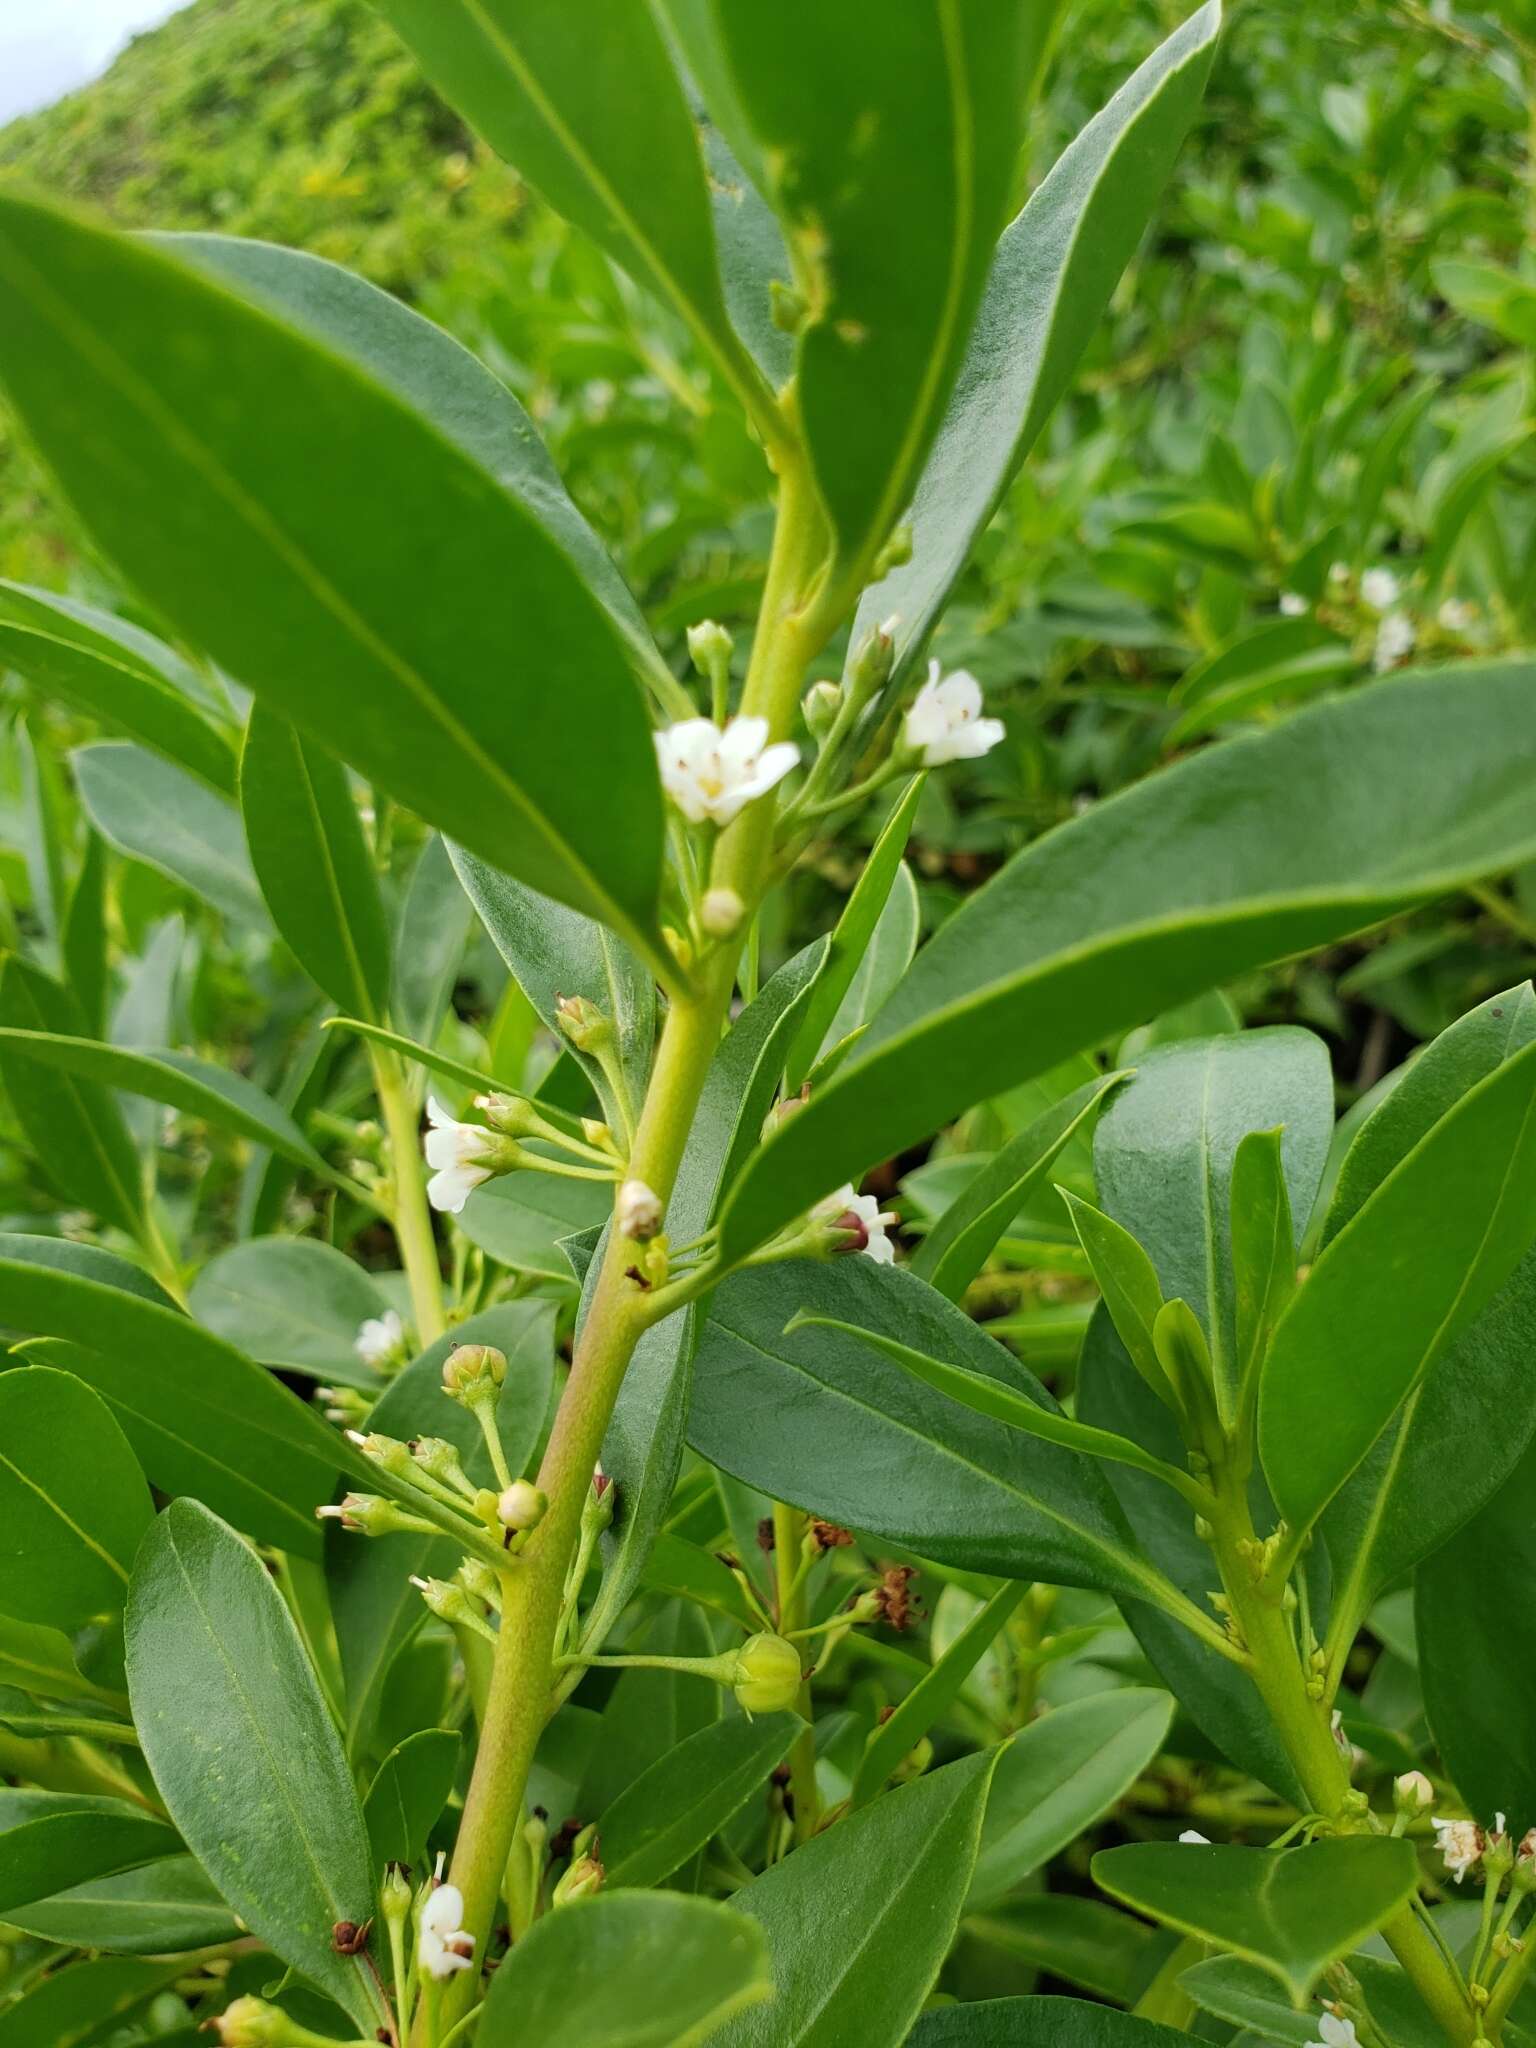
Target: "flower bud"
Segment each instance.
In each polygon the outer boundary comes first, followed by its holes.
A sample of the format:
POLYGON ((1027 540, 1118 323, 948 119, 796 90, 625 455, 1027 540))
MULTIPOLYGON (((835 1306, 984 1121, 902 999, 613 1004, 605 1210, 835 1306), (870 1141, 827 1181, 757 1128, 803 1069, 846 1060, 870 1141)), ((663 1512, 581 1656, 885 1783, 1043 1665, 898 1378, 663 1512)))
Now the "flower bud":
POLYGON ((616 1200, 616 1222, 621 1235, 637 1242, 646 1243, 660 1231, 663 1219, 663 1205, 656 1193, 643 1181, 629 1178, 620 1185, 616 1200))
POLYGON ((599 1464, 595 1468, 592 1482, 583 1506, 582 1527, 584 1531, 599 1534, 610 1526, 614 1518, 615 1490, 612 1481, 599 1464))
POLYGON ((506 1355, 491 1345, 457 1345, 444 1360, 442 1375, 444 1389, 451 1397, 467 1405, 488 1397, 494 1399, 505 1382, 507 1367, 506 1355))
POLYGON ((320 1386, 316 1388, 317 1398, 322 1402, 326 1419, 332 1423, 348 1429, 356 1429, 367 1421, 373 1406, 373 1400, 357 1388, 320 1386))
POLYGON ((861 701, 882 687, 891 675, 895 662, 895 632, 900 622, 898 615, 893 614, 867 633, 855 654, 849 674, 851 687, 861 701))
POLYGON ((1398 1776, 1393 1783, 1394 1804, 1397 1810, 1412 1818, 1427 1812, 1434 1802, 1433 1786, 1425 1774, 1417 1770, 1398 1776))
POLYGON ((892 569, 907 564, 912 559, 913 545, 913 536, 910 522, 902 522, 893 531, 876 558, 871 575, 871 581, 878 581, 892 569))
POLYGON ((299 2024, 279 2008, 253 1996, 243 1996, 233 2001, 213 2023, 222 2048, 335 2048, 335 2044, 327 2042, 299 2024))
POLYGON ((734 650, 734 637, 724 626, 713 620, 704 620, 688 628, 686 636, 690 656, 699 674, 712 680, 717 673, 727 672, 734 650))
POLYGON ((606 1123, 592 1118, 581 1118, 582 1134, 587 1143, 597 1148, 610 1151, 615 1149, 612 1131, 606 1123))
POLYGON ((514 1138, 538 1134, 545 1129, 544 1120, 524 1097, 498 1092, 478 1095, 474 1099, 474 1107, 480 1111, 494 1130, 514 1138))
POLYGON ((613 1035, 611 1023, 598 1006, 584 996, 557 997, 556 1008, 557 1022, 563 1035, 577 1050, 595 1053, 604 1048, 611 1042, 613 1035))
POLYGON ((749 1638, 736 1655, 732 1689, 739 1704, 748 1714, 786 1711, 797 1705, 803 1676, 801 1653, 794 1644, 775 1634, 759 1633, 749 1638))
POLYGON ((417 1519, 395 1503, 381 1497, 349 1492, 339 1505, 323 1505, 314 1510, 318 1519, 338 1519, 344 1528, 372 1536, 419 1531, 422 1525, 417 1519))
POLYGON ((380 1888, 380 1903, 385 1921, 395 1927, 402 1926, 409 1913, 413 1896, 411 1884, 403 1866, 395 1861, 386 1865, 380 1888))
POLYGON ((377 1433, 364 1434, 350 1429, 347 1433, 348 1438, 363 1455, 393 1477, 409 1480, 413 1477, 413 1459, 409 1448, 403 1441, 377 1433))
POLYGON ((457 1447, 447 1440, 435 1437, 421 1437, 413 1440, 409 1447, 412 1459, 422 1473, 466 1497, 472 1497, 474 1490, 464 1472, 457 1447))
POLYGON ((924 1774, 932 1765, 934 1754, 934 1747, 930 1737, 924 1736, 918 1743, 899 1763, 892 1775, 895 1783, 902 1784, 911 1782, 924 1774))
POLYGON ((458 1581, 472 1596, 499 1611, 501 1604, 501 1581, 496 1571, 480 1557, 466 1556, 455 1574, 458 1581))
POLYGON ((801 707, 808 728, 816 739, 823 740, 833 724, 844 699, 840 684, 834 681, 823 679, 812 685, 804 694, 801 707))
POLYGON ((574 1858, 555 1886, 552 1895, 552 1906, 559 1907, 595 1893, 602 1887, 606 1874, 603 1864, 595 1854, 588 1853, 574 1858))
POLYGON ((1496 1827, 1485 1837, 1484 1856, 1485 1879, 1495 1890, 1515 1863, 1515 1848, 1507 1831, 1506 1816, 1500 1812, 1496 1817, 1496 1827))
POLYGON ((451 1582, 411 1575, 409 1582, 417 1588, 430 1611, 453 1627, 470 1629, 495 1640, 495 1635, 464 1588, 451 1582))
POLYGON ((547 1498, 541 1490, 527 1480, 519 1479, 502 1491, 497 1500, 497 1517, 508 1530, 516 1532, 528 1531, 535 1527, 546 1512, 547 1498))
POLYGON ((706 892, 700 906, 700 925, 707 936, 720 939, 731 937, 740 927, 745 915, 745 906, 739 894, 731 888, 714 888, 706 892))

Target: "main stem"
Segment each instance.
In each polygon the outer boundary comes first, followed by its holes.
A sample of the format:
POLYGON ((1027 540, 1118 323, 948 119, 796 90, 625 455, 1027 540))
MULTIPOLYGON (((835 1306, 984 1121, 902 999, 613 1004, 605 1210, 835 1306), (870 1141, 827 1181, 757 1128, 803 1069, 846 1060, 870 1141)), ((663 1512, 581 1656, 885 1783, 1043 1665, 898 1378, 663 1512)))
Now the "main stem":
MULTIPOLYGON (((583 1506, 622 1379, 646 1322, 637 1283, 627 1275, 634 1249, 613 1230, 585 1317, 538 1478, 550 1506, 506 1584, 501 1625, 480 1741, 450 1874, 465 1900, 464 1924, 484 1956, 535 1750, 550 1708, 554 1641, 562 1607, 566 1567, 579 1535, 583 1506)), ((720 947, 702 963, 693 995, 673 1001, 666 1020, 631 1153, 628 1173, 668 1200, 685 1150, 704 1083, 729 1015, 740 939, 720 947)), ((797 466, 784 474, 773 552, 741 710, 768 719, 772 738, 783 738, 791 723, 801 681, 826 629, 798 610, 816 550, 818 519, 805 477, 797 466)), ((735 890, 750 916, 761 896, 772 853, 774 806, 761 802, 749 806, 716 843, 710 886, 735 890)), ((448 1985, 441 2015, 449 2027, 469 2008, 479 1973, 465 1971, 448 1985)))

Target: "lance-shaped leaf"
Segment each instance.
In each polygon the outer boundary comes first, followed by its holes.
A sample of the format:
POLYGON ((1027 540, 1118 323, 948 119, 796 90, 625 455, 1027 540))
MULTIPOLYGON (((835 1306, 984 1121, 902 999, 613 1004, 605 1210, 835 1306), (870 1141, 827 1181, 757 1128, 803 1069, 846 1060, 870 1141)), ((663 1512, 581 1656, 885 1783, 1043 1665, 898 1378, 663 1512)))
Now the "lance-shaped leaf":
POLYGON ((1218 0, 1210 0, 1162 45, 1071 145, 1001 238, 947 416, 916 489, 911 516, 912 560, 892 570, 864 599, 850 644, 857 648, 870 625, 898 613, 898 661, 886 699, 901 688, 975 542, 1062 395, 1152 214, 1203 95, 1221 18, 1218 0))
MULTIPOLYGON (((1201 1962, 1181 1973, 1178 1986, 1203 2009, 1252 2032, 1239 2037, 1250 2043, 1274 2041, 1276 2048, 1318 2048, 1320 2015, 1298 2015, 1270 1975, 1235 1957, 1224 1956, 1201 1962)), ((1347 1968, 1357 1984, 1374 2026, 1394 2048, 1444 2048, 1445 2032, 1400 1966, 1359 1951, 1348 1958, 1347 1968)), ((1319 1995, 1325 1999, 1330 1995, 1325 1985, 1319 1995)))
POLYGON ((1536 1044, 1529 1044, 1472 1088, 1401 1161, 1322 1252, 1276 1329, 1260 1382, 1259 1440, 1263 1463, 1277 1506, 1296 1532, 1305 1531, 1363 1459, 1399 1406, 1502 1288, 1536 1234, 1536 1044))
POLYGON ((77 1702, 89 1700, 126 1708, 126 1698, 98 1687, 79 1670, 73 1642, 58 1628, 18 1621, 0 1612, 0 1685, 45 1698, 77 1702))
POLYGON ((209 718, 184 664, 171 648, 134 625, 68 597, 0 580, 0 661, 44 691, 99 721, 105 727, 152 748, 226 794, 233 793, 235 758, 231 738, 209 718))
POLYGON ((714 1721, 684 1738, 635 1779, 602 1813, 600 1838, 606 1886, 646 1888, 660 1885, 710 1841, 754 1794, 761 1794, 803 1725, 795 1715, 780 1713, 750 1719, 738 1713, 714 1721))
POLYGON ((0 2014, 0 2048, 71 2048, 134 2017, 150 2000, 185 1972, 184 1958, 154 1960, 112 1956, 76 1963, 65 1969, 52 1971, 36 1980, 0 2014))
POLYGON ((553 205, 683 319, 751 410, 766 399, 766 389, 726 314, 716 263, 710 202, 700 145, 683 89, 648 0, 382 0, 376 2, 410 46, 434 85, 553 205))
MULTIPOLYGON (((15 1117, 49 1180, 66 1196, 135 1236, 142 1230, 142 1175, 139 1159, 118 1103, 101 1082, 47 1067, 0 1043, 0 1073, 15 1117)), ((0 1030, 47 1037, 78 1032, 82 1020, 69 992, 18 955, 11 955, 0 969, 0 1030)))
POLYGON ((241 924, 265 930, 269 921, 251 865, 236 805, 168 761, 138 746, 121 742, 99 742, 74 749, 71 759, 81 800, 96 830, 118 851, 163 873, 241 924))
POLYGON ((460 1734, 453 1729, 430 1728, 415 1731, 389 1753, 375 1774, 362 1808, 375 1870, 381 1873, 390 1862, 413 1866, 421 1861, 430 1831, 441 1814, 451 1792, 462 1746, 460 1734))
POLYGON ((194 1858, 184 1854, 165 1857, 140 1868, 72 1885, 49 1898, 11 1911, 11 1923, 41 1940, 121 1955, 182 1956, 186 1951, 235 1941, 241 1930, 194 1858))
POLYGON ((1108 2007, 1060 1997, 1014 1997, 960 2004, 926 2013, 910 2036, 911 2048, 1178 2048, 1190 2039, 1187 2033, 1108 2007))
POLYGON ((1012 0, 913 0, 895 11, 874 0, 786 0, 768 9, 751 0, 715 0, 715 16, 741 108, 764 154, 805 302, 796 367, 797 400, 819 492, 831 520, 838 563, 855 572, 865 567, 905 508, 954 384, 1008 199, 1022 129, 1027 41, 1037 50, 1053 9, 1012 0))
POLYGON ((357 1347, 363 1322, 385 1316, 390 1304, 367 1270, 333 1246, 311 1239, 257 1236, 216 1253, 198 1273, 189 1291, 188 1308, 199 1323, 261 1363, 381 1393, 380 1372, 360 1356, 357 1347))
POLYGON ((1275 1851, 1206 1844, 1164 1843, 1133 1844, 1103 1851, 1093 1860, 1093 1879, 1109 1894, 1159 1922, 1248 1959, 1280 1980, 1299 2008, 1328 1964, 1349 1952, 1409 1902, 1418 1885, 1417 1857, 1410 1843, 1379 1838, 1355 1837, 1316 1841, 1307 1847, 1275 1851))
POLYGON ((334 1999, 370 2035, 385 2013, 366 1960, 338 1955, 331 1931, 343 1919, 360 1925, 371 1917, 374 1885, 363 1818, 337 1733, 290 1615, 259 1558, 233 1531, 197 1503, 178 1500, 159 1518, 136 1563, 124 1633, 133 1712, 157 1787, 183 1837, 243 1922, 286 1962, 334 1999))
POLYGON ((30 1818, 10 1814, 0 1842, 0 1912, 21 1908, 92 1879, 104 1877, 175 1854, 182 1845, 174 1829, 126 1800, 81 1797, 68 1802, 50 1801, 47 1809, 30 1818))
POLYGON ((305 737, 286 719, 258 702, 251 710, 240 767, 240 799, 248 844, 259 884, 277 929, 311 979, 343 1009, 370 1017, 387 1009, 390 986, 390 943, 376 870, 344 771, 334 757, 305 737))
POLYGON ((626 644, 559 541, 523 502, 394 392, 300 328, 157 248, 100 231, 48 206, 10 196, 0 203, 0 382, 101 546, 179 628, 343 759, 502 867, 630 933, 662 956, 654 930, 663 834, 660 793, 643 704, 626 644), (593 774, 595 733, 602 734, 602 775, 593 774))
POLYGON ((726 1255, 742 1254, 830 1191, 972 1105, 1250 966, 1320 944, 1475 877, 1528 858, 1536 846, 1536 728, 1529 714, 1532 666, 1514 660, 1394 679, 1300 713, 1280 728, 1211 748, 1097 806, 1024 850, 955 914, 920 953, 844 1068, 764 1146, 743 1176, 721 1221, 726 1255))

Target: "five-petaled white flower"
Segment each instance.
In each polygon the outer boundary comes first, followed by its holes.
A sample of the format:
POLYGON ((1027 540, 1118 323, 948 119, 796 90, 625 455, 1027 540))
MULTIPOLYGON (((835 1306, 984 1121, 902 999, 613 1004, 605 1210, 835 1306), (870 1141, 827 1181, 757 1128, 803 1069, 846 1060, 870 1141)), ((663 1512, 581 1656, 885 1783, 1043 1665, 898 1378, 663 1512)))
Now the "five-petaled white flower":
POLYGON ((930 660, 928 677, 907 713, 904 726, 906 748, 919 755, 923 766, 931 769, 954 761, 981 758, 1005 737, 1005 727, 999 719, 980 717, 983 702, 980 684, 968 671, 958 670, 941 677, 939 661, 930 660))
POLYGON ((824 1224, 840 1224, 853 1240, 843 1250, 861 1252, 882 1264, 894 1264, 895 1249, 888 1234, 888 1227, 897 1220, 894 1212, 882 1212, 876 1197, 860 1195, 849 1183, 818 1204, 814 1212, 814 1220, 824 1224))
POLYGON ((382 1316, 365 1319, 358 1328, 354 1342, 354 1351, 364 1363, 376 1369, 388 1362, 403 1346, 405 1334, 402 1319, 397 1311, 390 1308, 382 1316))
POLYGON ((431 1127, 424 1140, 425 1161, 434 1171, 426 1190, 429 1202, 437 1210, 453 1214, 460 1214, 471 1192, 492 1175, 492 1168, 486 1161, 488 1147, 496 1140, 486 1128, 454 1120, 435 1097, 428 1097, 427 1114, 431 1127))
POLYGON ((1387 567, 1374 567, 1364 572, 1360 580, 1360 594, 1366 604, 1378 612, 1386 612, 1396 603, 1400 594, 1400 583, 1394 572, 1387 567))
POLYGON ((418 1919, 418 1963, 429 1975, 440 1981, 471 1967, 474 1938, 463 1930, 464 1900, 459 1887, 438 1882, 422 1904, 418 1919))
POLYGON ((760 717, 737 716, 722 729, 706 717, 683 720, 654 735, 662 783, 669 797, 690 823, 709 821, 721 828, 729 824, 748 803, 768 793, 799 761, 799 746, 789 741, 768 744, 769 724, 760 717))
POLYGON ((1308 2048, 1361 2048, 1354 2022, 1331 2013, 1324 2013, 1319 2021, 1319 2041, 1315 2044, 1308 2044, 1308 2048))
POLYGON ((1436 1833, 1436 1846, 1449 1872, 1459 1885, 1467 1873, 1481 1860, 1486 1845, 1482 1829, 1470 1819, 1444 1819, 1436 1817, 1433 1822, 1436 1833))
POLYGON ((1383 673, 1391 669, 1412 652, 1416 643, 1417 631, 1413 620, 1407 612, 1399 610, 1386 613, 1379 621, 1374 644, 1373 667, 1377 673, 1383 673))

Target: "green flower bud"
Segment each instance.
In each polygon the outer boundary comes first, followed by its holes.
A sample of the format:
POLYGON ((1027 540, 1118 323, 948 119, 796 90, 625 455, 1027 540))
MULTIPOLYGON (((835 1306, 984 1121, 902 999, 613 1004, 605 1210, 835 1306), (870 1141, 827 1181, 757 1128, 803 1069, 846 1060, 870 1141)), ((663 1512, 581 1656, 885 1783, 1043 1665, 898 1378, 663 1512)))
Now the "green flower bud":
POLYGON ((812 685, 804 694, 801 707, 808 729, 817 740, 823 740, 834 723, 843 700, 843 694, 840 684, 824 679, 812 685))
POLYGON ((502 1491, 497 1500, 497 1518, 509 1531, 524 1532, 533 1529, 543 1517, 547 1507, 547 1498, 540 1489, 528 1481, 519 1479, 502 1491))
POLYGON ((410 1444, 410 1452, 415 1465, 427 1476, 467 1497, 472 1497, 474 1490, 464 1471, 457 1447, 446 1439, 432 1437, 419 1437, 410 1444))
POLYGON ((558 1025, 563 1035, 578 1050, 595 1053, 604 1048, 612 1041, 613 1031, 610 1021, 596 1004, 582 996, 566 997, 557 997, 556 1009, 558 1025))
POLYGON ((527 1100, 520 1096, 500 1092, 478 1095, 474 1099, 474 1107, 482 1113, 491 1127, 502 1134, 515 1138, 538 1134, 547 1128, 545 1121, 527 1100))
POLYGON ((214 2022, 222 2048, 338 2048, 335 2042, 326 2040, 300 2025, 279 2008, 253 1996, 244 1996, 235 2000, 214 2022))
POLYGON ((731 888, 715 888, 706 892, 700 906, 700 924, 707 936, 721 939, 730 937, 739 929, 745 915, 745 906, 739 894, 731 888))
POLYGON ((445 1392, 466 1406, 488 1397, 495 1400, 504 1384, 507 1371, 507 1359, 503 1352, 489 1345, 459 1345, 450 1352, 444 1362, 442 1376, 445 1392))
POLYGON ((899 623, 899 616, 893 615, 868 631, 857 649, 849 673, 850 682, 856 696, 861 702, 883 686, 893 672, 895 661, 894 633, 899 623))
POLYGON ((355 1430, 348 1430, 347 1437, 363 1455, 393 1477, 409 1481, 414 1478, 414 1463, 409 1446, 402 1441, 379 1433, 364 1434, 355 1430))
POLYGON ((494 1641, 496 1636, 464 1588, 451 1582, 412 1575, 409 1582, 419 1590, 430 1611, 455 1628, 467 1628, 494 1641))
POLYGON ((603 1865, 597 1857, 589 1854, 575 1858, 555 1886, 552 1896, 552 1905, 557 1908, 597 1892, 602 1887, 606 1873, 603 1865))
POLYGON ((612 1481, 599 1464, 594 1470, 593 1479, 582 1509, 582 1527, 585 1532, 600 1534, 610 1526, 614 1517, 615 1490, 612 1481))
POLYGON ((728 669, 734 650, 734 637, 724 626, 713 620, 704 620, 688 628, 686 636, 691 659, 700 675, 713 679, 717 673, 728 669))
POLYGON ((315 1510, 318 1519, 338 1519, 345 1528, 371 1536, 420 1531, 422 1525, 418 1519, 396 1503, 379 1497, 352 1492, 347 1494, 339 1505, 322 1505, 315 1510))
POLYGON ((391 1862, 386 1867, 380 1887, 380 1903, 385 1920, 392 1925, 402 1928, 409 1915, 413 1897, 412 1887, 404 1869, 399 1863, 391 1862))
POLYGON ((759 1633, 751 1636, 736 1654, 732 1689, 739 1704, 749 1714, 787 1711, 797 1704, 803 1676, 801 1654, 794 1644, 775 1634, 759 1633))

